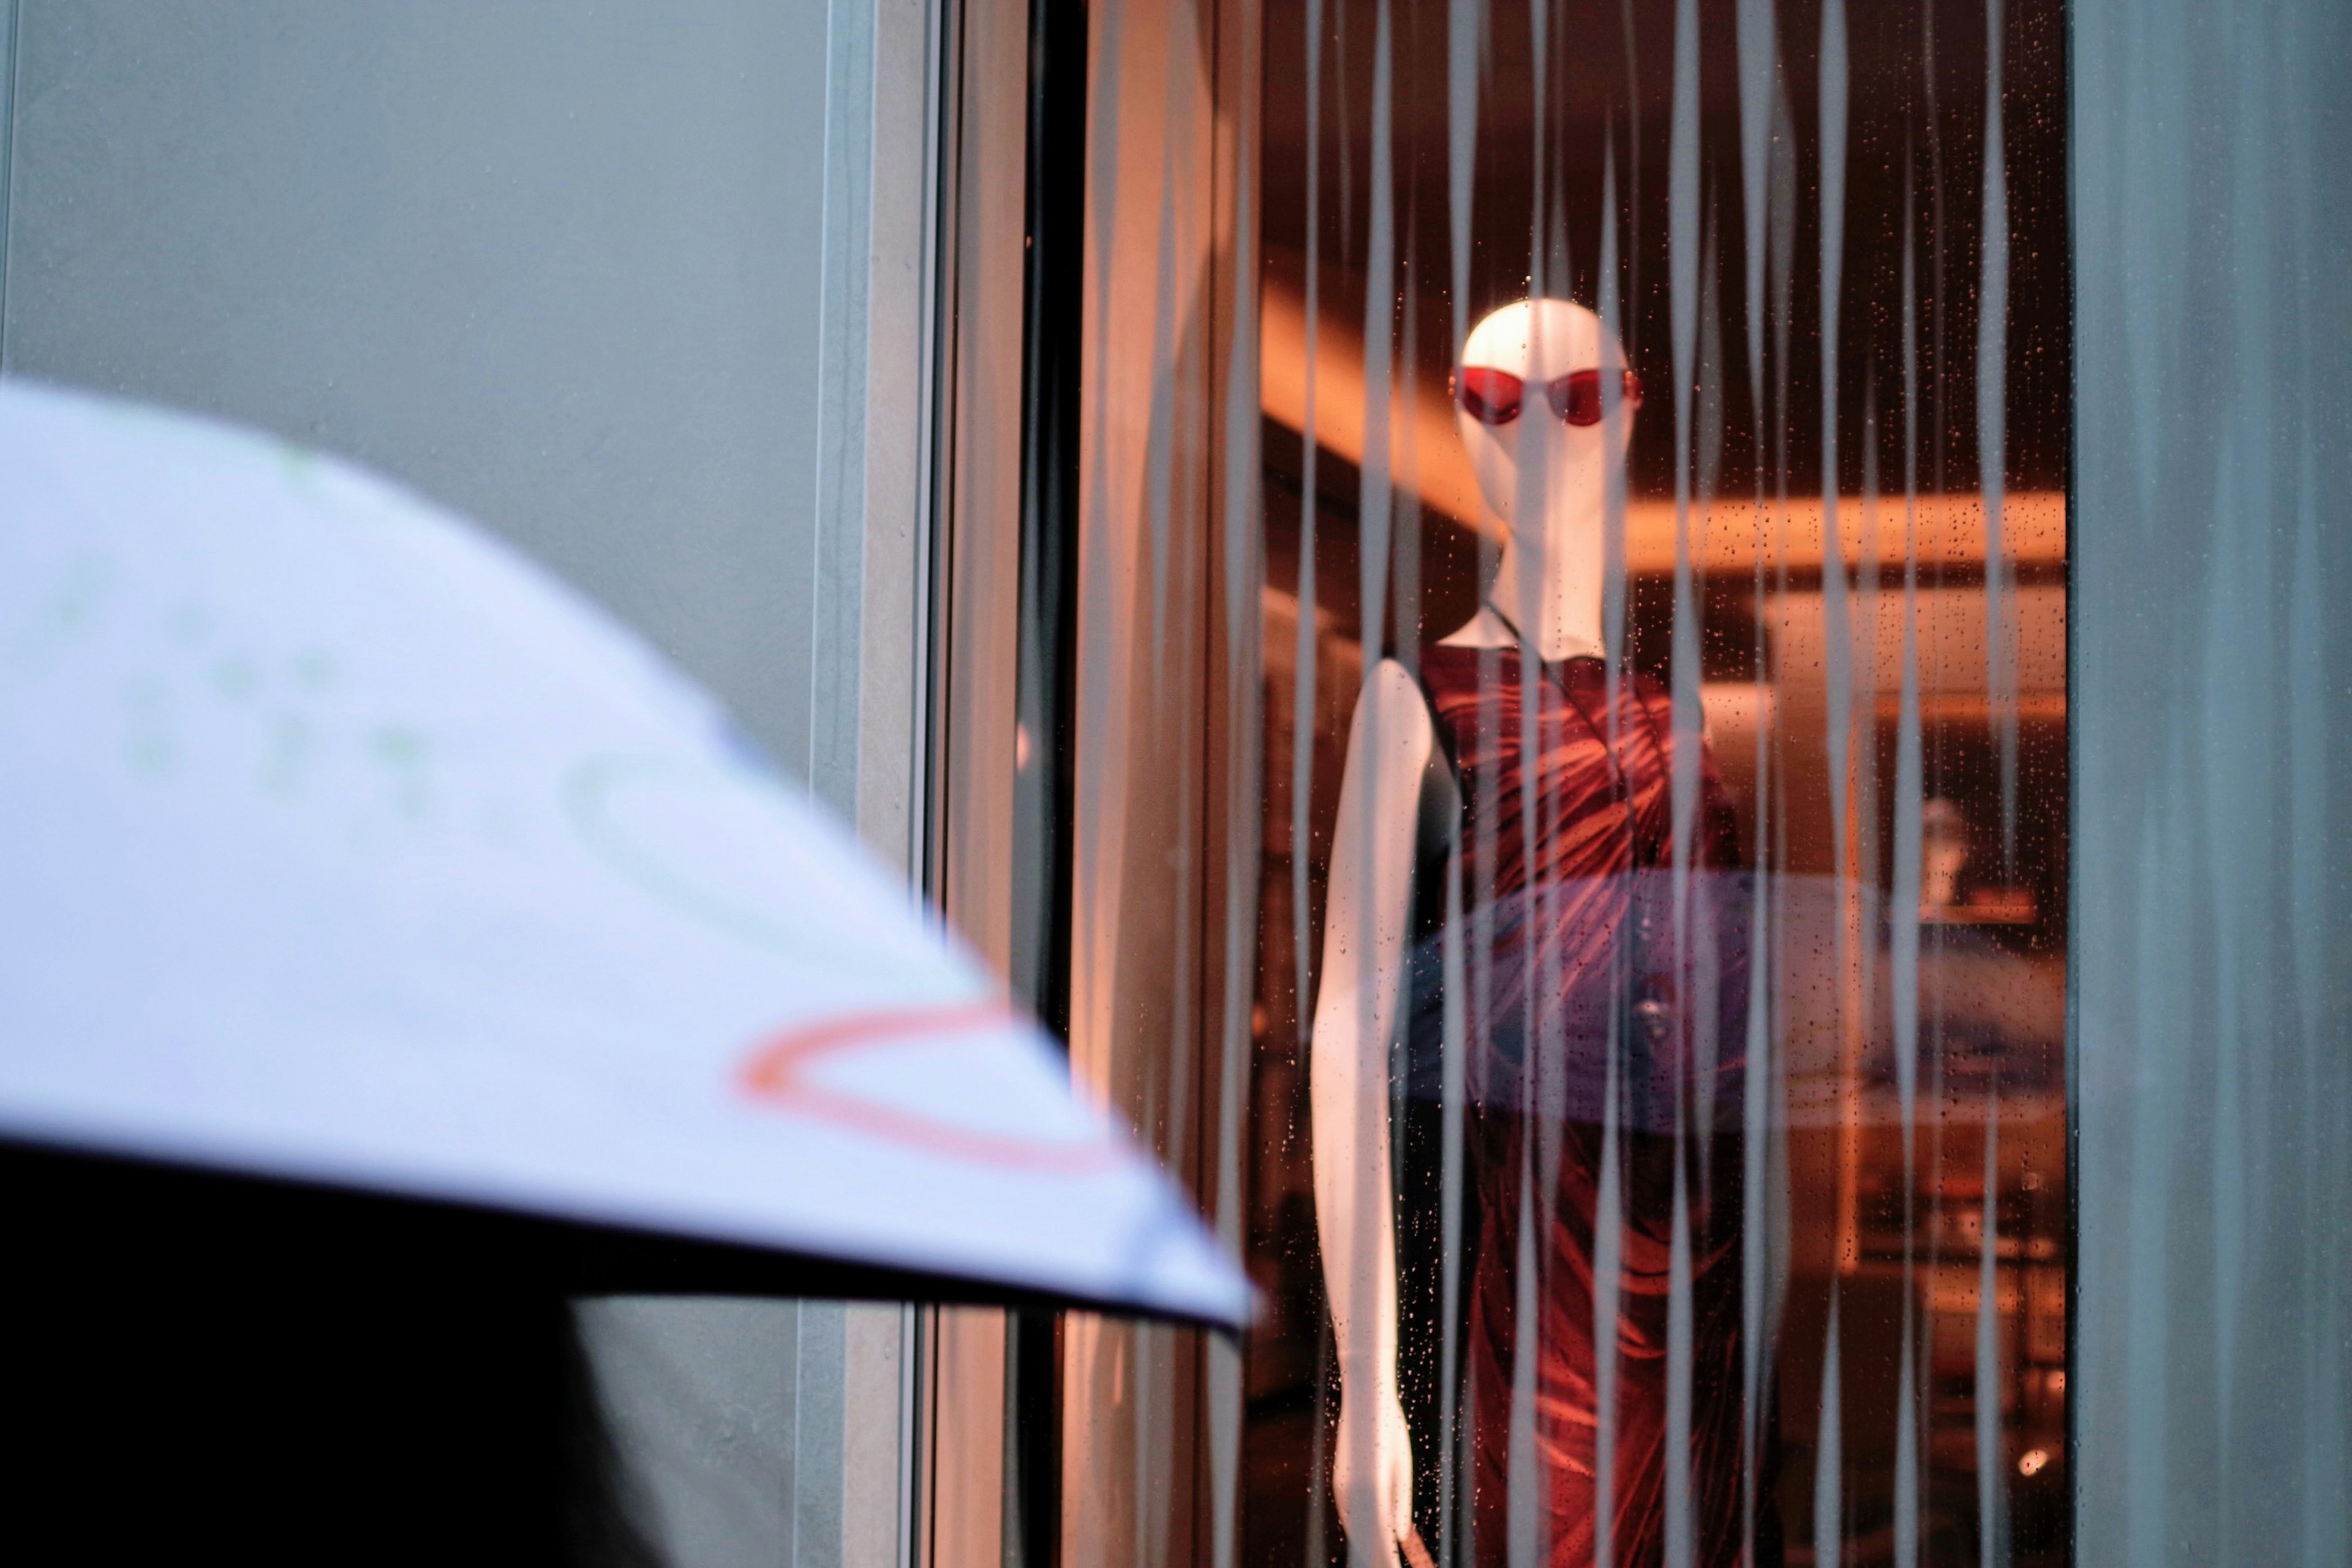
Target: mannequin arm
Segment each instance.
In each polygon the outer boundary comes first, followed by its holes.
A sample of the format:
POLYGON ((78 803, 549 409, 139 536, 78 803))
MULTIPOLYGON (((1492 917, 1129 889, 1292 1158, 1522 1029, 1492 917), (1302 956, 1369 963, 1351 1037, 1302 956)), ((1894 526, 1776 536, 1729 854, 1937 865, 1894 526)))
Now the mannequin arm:
POLYGON ((1409 933, 1421 784, 1435 740, 1421 693, 1400 664, 1381 662, 1354 714, 1335 831, 1322 958, 1311 1045, 1310 1097, 1316 1203, 1326 1283, 1339 1352, 1342 1397, 1335 1483, 1342 1517, 1359 1551, 1370 1551, 1379 1535, 1400 1541, 1410 1525, 1412 1458, 1397 1391, 1398 1295, 1391 1174, 1389 1056, 1409 933))

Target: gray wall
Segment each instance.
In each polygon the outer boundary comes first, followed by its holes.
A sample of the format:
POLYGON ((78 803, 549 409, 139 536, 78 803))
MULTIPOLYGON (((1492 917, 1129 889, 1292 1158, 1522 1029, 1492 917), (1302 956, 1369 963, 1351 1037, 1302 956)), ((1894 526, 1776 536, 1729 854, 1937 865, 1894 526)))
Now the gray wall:
POLYGON ((645 630, 720 691, 755 732, 795 765, 806 768, 816 468, 826 11, 811 4, 436 0, 325 7, 301 0, 26 0, 19 11, 3 364, 9 373, 73 382, 250 422, 376 466, 505 533, 645 630))
POLYGON ((636 1298, 588 1301, 578 1310, 583 1341, 604 1386, 608 1410, 644 1493, 658 1543, 674 1564, 776 1564, 782 1568, 881 1567, 899 1560, 905 1504, 898 1424, 903 1412, 898 1372, 908 1348, 899 1310, 835 1303, 636 1298))
MULTIPOLYGON (((921 513, 927 6, 919 0, 408 0, 370 5, 299 0, 17 0, 14 15, 0 369, 242 420, 373 466, 499 531, 638 627, 729 701, 751 732, 903 866, 910 834, 921 513)), ((899 1555, 900 1312, 812 1305, 645 1301, 594 1304, 583 1319, 625 1442, 678 1564, 884 1564, 899 1555)))
POLYGON ((2352 1565, 2352 815, 2344 806, 2352 768, 2352 12, 2339 0, 2256 0, 2221 8, 2182 0, 2084 0, 2073 7, 2077 442, 2073 571, 2078 1255, 2074 1401, 2077 1562, 2092 1568, 2222 1563, 2352 1565))

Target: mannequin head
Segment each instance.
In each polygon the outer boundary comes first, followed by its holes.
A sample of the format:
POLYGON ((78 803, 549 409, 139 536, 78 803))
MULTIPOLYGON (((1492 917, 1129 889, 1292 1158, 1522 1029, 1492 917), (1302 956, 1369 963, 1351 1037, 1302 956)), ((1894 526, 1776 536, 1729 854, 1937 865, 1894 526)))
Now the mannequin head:
POLYGON ((1454 399, 1459 429, 1486 504, 1506 530, 1505 554, 1487 600, 1551 658, 1599 647, 1608 484, 1624 460, 1640 397, 1638 384, 1626 376, 1622 349, 1592 311, 1569 300, 1544 299, 1508 304, 1482 320, 1466 340, 1454 399))

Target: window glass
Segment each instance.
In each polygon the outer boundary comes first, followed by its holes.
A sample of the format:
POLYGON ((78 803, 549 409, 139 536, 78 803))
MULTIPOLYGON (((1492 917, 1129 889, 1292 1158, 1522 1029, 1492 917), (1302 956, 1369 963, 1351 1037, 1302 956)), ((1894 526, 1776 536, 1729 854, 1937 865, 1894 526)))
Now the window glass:
POLYGON ((1070 1027, 1078 1067, 1192 1178, 1265 1292, 1262 1318, 1239 1347, 1084 1319, 1065 1338, 1064 1554, 1072 1562, 1506 1563, 2065 1561, 2070 1553, 2067 504, 2072 416, 2064 17, 2055 0, 1890 5, 1288 0, 1212 11, 1132 0, 1094 9, 1070 1027))

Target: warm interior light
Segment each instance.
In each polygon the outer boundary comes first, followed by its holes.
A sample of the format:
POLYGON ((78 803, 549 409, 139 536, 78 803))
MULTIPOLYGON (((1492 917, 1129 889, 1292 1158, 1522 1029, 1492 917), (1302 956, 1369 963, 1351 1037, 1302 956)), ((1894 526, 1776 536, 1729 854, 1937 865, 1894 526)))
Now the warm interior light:
MULTIPOLYGON (((1469 528, 1493 527, 1459 437, 1454 399, 1443 383, 1409 375, 1391 388, 1390 437, 1394 482, 1418 494, 1423 508, 1469 528)), ((1688 522, 1691 557, 1707 570, 1748 572, 1759 555, 1799 568, 1821 566, 1828 532, 1822 497, 1794 495, 1759 516, 1751 496, 1721 497, 1688 522)), ((1360 321, 1326 306, 1319 310, 1314 360, 1317 446, 1351 464, 1363 460, 1366 402, 1360 321)), ((1297 270, 1268 277, 1261 300, 1261 408, 1265 416, 1296 433, 1303 427, 1308 381, 1304 284, 1297 270)), ((1985 524, 1979 495, 1922 496, 1912 520, 1916 553, 1922 566, 1982 564, 1985 524)), ((2004 499, 2003 538, 2014 563, 2049 565, 2065 559, 2065 496, 2056 491, 2011 491, 2004 499)), ((1624 560, 1632 574, 1659 575, 1674 571, 1680 531, 1672 498, 1629 497, 1625 516, 1624 560)), ((1906 505, 1900 493, 1879 498, 1876 531, 1883 567, 1900 566, 1905 538, 1906 505)), ((1850 563, 1861 561, 1864 509, 1860 494, 1846 494, 1840 500, 1842 551, 1850 563)), ((1350 298, 1348 274, 1327 268, 1323 301, 1350 298)), ((2038 717, 2063 718, 2062 707, 2038 717)))
POLYGON ((2036 1474, 2047 1465, 2050 1456, 2045 1448, 2036 1447, 2028 1450, 2019 1458, 2018 1468, 2021 1476, 2031 1477, 2036 1474))

